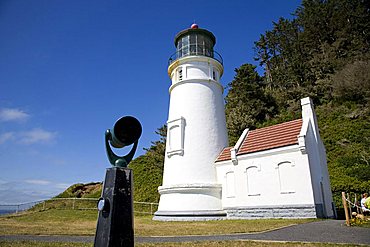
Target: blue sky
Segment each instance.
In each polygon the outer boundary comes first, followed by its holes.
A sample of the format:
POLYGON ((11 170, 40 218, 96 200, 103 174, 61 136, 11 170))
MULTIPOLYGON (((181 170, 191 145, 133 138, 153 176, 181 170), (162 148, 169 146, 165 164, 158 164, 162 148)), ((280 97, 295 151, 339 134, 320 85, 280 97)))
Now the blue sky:
POLYGON ((253 45, 260 35, 272 27, 272 22, 281 17, 289 18, 301 2, 297 0, 225 1, 218 0, 160 1, 87 0, 83 1, 67 0, 0 0, 0 203, 15 203, 47 198, 56 195, 72 184, 80 182, 103 181, 106 168, 111 167, 105 155, 104 138, 105 130, 112 127, 115 121, 122 116, 129 115, 135 116, 142 123, 143 131, 136 156, 144 153, 143 148, 150 146, 150 142, 156 140, 157 136, 154 132, 166 122, 169 102, 168 90, 170 83, 167 73, 167 60, 175 50, 173 39, 177 32, 190 27, 194 20, 199 26, 213 32, 217 40, 215 48, 224 58, 224 71, 222 82, 225 87, 234 77, 234 69, 245 63, 255 63, 253 45))

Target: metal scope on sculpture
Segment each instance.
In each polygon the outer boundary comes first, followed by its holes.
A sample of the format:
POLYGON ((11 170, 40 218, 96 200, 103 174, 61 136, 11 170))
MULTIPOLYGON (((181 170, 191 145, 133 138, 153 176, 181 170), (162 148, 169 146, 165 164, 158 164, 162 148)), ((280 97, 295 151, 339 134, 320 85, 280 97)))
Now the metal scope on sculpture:
POLYGON ((112 129, 108 129, 105 133, 105 142, 106 150, 109 161, 113 167, 107 169, 101 197, 98 202, 98 207, 99 213, 94 243, 94 247, 134 247, 133 211, 133 191, 132 186, 133 182, 133 174, 131 169, 127 167, 134 155, 137 148, 138 142, 142 132, 142 128, 140 123, 136 118, 129 116, 125 116, 116 121, 112 129), (111 146, 115 148, 122 148, 130 145, 134 145, 126 156, 118 156, 112 150, 111 146))
POLYGON ((105 142, 107 155, 110 162, 113 166, 120 167, 126 167, 132 159, 134 155, 137 148, 138 141, 140 137, 142 132, 142 128, 140 122, 135 118, 131 116, 125 116, 116 121, 115 125, 114 125, 113 129, 108 129, 105 134, 105 142), (112 150, 110 146, 111 145, 116 148, 121 148, 134 144, 130 152, 126 155, 121 157, 116 155, 112 150))

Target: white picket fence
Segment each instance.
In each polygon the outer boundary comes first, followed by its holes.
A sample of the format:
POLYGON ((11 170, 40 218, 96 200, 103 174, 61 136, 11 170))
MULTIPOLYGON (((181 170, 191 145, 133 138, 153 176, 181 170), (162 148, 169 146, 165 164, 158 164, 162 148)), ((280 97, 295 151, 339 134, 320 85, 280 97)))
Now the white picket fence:
MULTIPOLYGON (((97 210, 97 206, 98 198, 53 198, 51 199, 41 200, 29 202, 13 204, 0 204, 0 214, 13 213, 18 213, 27 210, 34 210, 38 211, 50 209, 61 209, 84 210, 97 210)), ((134 202, 134 214, 148 214, 153 215, 157 208, 159 203, 145 202, 134 202)))

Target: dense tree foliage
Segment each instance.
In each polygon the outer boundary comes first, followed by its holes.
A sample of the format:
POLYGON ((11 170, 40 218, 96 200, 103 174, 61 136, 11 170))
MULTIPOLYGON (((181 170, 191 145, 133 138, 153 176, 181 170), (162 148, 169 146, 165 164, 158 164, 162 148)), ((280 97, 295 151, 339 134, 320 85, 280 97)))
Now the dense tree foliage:
POLYGON ((369 108, 360 107, 352 102, 346 102, 340 105, 336 104, 325 104, 317 107, 316 111, 318 116, 320 131, 327 153, 328 166, 331 183, 331 188, 335 196, 336 205, 341 207, 341 202, 340 195, 342 191, 349 192, 354 192, 358 193, 369 192, 370 188, 370 113, 369 108))
POLYGON ((261 123, 272 116, 275 112, 275 105, 272 99, 263 89, 263 78, 259 76, 257 72, 255 71, 256 67, 250 64, 245 64, 235 70, 236 74, 233 81, 228 84, 229 90, 225 100, 226 100, 225 112, 227 117, 226 119, 229 129, 229 139, 230 143, 235 143, 245 128, 254 129, 258 123, 261 123))
POLYGON ((128 166, 133 169, 134 179, 134 200, 144 202, 158 202, 159 196, 157 189, 162 183, 163 168, 165 151, 167 126, 166 128, 166 124, 154 132, 159 135, 159 140, 152 142, 151 147, 147 149, 145 154, 133 160, 128 166))
POLYGON ((255 44, 256 58, 265 68, 265 80, 277 100, 281 109, 289 108, 298 109, 294 104, 295 100, 307 95, 313 97, 316 103, 324 103, 333 99, 332 90, 332 76, 344 66, 350 62, 369 59, 370 42, 370 2, 361 0, 304 0, 301 6, 296 10, 293 21, 282 18, 275 22, 273 29, 265 32, 255 44))
POLYGON ((356 61, 352 63, 347 64, 333 76, 333 94, 337 101, 351 101, 365 105, 368 102, 370 102, 370 60, 363 61, 356 61))

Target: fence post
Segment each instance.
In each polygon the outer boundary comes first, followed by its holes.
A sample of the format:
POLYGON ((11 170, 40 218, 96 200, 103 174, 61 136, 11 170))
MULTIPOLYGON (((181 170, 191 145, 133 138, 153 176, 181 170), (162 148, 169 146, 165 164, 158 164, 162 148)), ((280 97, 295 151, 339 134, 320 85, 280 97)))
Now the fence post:
POLYGON ((19 203, 17 206, 16 213, 20 212, 19 211, 19 205, 20 207, 19 203))
POLYGON ((351 203, 350 197, 350 193, 347 193, 347 200, 349 203, 348 202, 349 208, 349 214, 351 220, 352 218, 352 207, 350 201, 351 203))
POLYGON ((73 198, 72 207, 73 211, 75 208, 75 202, 76 198, 73 198))
POLYGON ((345 192, 342 192, 342 201, 345 213, 346 221, 346 225, 349 226, 350 226, 350 221, 349 216, 348 209, 347 205, 345 192))
POLYGON ((43 203, 43 211, 45 211, 46 205, 46 200, 44 200, 43 203))
POLYGON ((359 207, 358 206, 357 195, 355 192, 355 201, 354 202, 356 209, 357 214, 360 214, 359 207))

